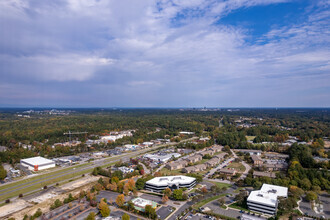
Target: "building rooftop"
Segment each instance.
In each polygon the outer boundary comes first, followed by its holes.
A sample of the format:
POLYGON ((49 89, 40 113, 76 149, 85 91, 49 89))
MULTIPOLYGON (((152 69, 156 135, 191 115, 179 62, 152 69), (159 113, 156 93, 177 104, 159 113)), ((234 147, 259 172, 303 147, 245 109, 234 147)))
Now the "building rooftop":
POLYGON ((249 202, 251 202, 269 206, 276 207, 277 203, 277 199, 279 196, 283 197, 287 197, 288 188, 274 185, 267 184, 263 184, 262 188, 260 190, 252 191, 249 196, 247 200, 249 202))
POLYGON ((195 178, 181 175, 177 176, 170 176, 156 177, 146 182, 146 183, 156 185, 163 186, 161 185, 178 184, 188 184, 195 180, 195 178))
POLYGON ((29 158, 23 159, 21 159, 21 161, 25 162, 32 165, 37 165, 50 163, 54 163, 54 161, 38 156, 36 157, 29 158))

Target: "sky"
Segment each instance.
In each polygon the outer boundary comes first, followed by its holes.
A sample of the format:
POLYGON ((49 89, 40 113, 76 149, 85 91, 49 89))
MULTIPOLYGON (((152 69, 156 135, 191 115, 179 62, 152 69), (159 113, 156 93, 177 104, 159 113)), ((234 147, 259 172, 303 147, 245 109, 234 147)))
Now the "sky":
POLYGON ((330 0, 119 0, 0 0, 0 107, 330 107, 330 0))

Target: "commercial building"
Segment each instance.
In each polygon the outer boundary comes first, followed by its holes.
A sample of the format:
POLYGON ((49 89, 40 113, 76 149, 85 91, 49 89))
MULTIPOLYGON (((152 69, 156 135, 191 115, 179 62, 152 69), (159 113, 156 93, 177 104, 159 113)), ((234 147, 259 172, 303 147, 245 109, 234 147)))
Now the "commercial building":
POLYGON ((173 158, 177 158, 181 156, 181 154, 177 153, 170 153, 168 154, 161 155, 153 154, 145 154, 144 157, 155 162, 160 162, 164 163, 173 158))
POLYGON ((23 159, 20 160, 20 164, 25 167, 26 167, 30 170, 35 171, 47 169, 52 168, 56 166, 54 161, 38 156, 39 157, 35 157, 23 159))
POLYGON ((144 212, 145 210, 145 206, 149 205, 153 208, 155 209, 156 208, 158 204, 156 202, 149 200, 138 197, 133 199, 130 201, 134 204, 134 208, 137 210, 144 212))
POLYGON ((185 176, 179 175, 181 176, 172 176, 156 177, 146 182, 145 186, 146 190, 152 191, 155 192, 162 192, 164 189, 169 188, 173 190, 181 188, 185 188, 189 189, 193 188, 196 184, 196 178, 185 176))
POLYGON ((278 198, 281 197, 287 198, 288 192, 288 188, 274 185, 267 184, 263 184, 262 188, 260 190, 252 191, 247 199, 247 204, 249 209, 252 211, 269 214, 270 215, 275 215, 277 210, 278 204, 278 198))

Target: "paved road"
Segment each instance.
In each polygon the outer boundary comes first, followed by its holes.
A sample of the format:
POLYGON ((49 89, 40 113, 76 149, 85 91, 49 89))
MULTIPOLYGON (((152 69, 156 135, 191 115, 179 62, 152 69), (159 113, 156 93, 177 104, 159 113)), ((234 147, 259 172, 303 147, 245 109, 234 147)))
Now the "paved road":
POLYGON ((140 162, 139 161, 140 166, 141 164, 144 170, 145 174, 150 174, 150 170, 144 165, 146 164, 144 164, 140 162))
MULTIPOLYGON (((0 193, 0 197, 1 196, 23 189, 36 185, 41 185, 45 182, 51 180, 61 177, 66 176, 68 176, 77 172, 79 172, 100 166, 110 163, 120 161, 118 160, 123 159, 125 160, 143 153, 147 151, 153 150, 161 147, 175 145, 178 143, 174 143, 170 143, 164 144, 132 152, 123 154, 119 158, 118 156, 105 158, 97 160, 92 163, 94 164, 90 166, 80 167, 67 171, 65 171, 58 173, 54 175, 51 175, 51 171, 48 177, 44 177, 43 179, 39 179, 33 180, 10 187, 7 188, 0 193)), ((180 142, 185 142, 191 140, 196 139, 196 137, 191 138, 183 140, 180 142)), ((65 179, 67 180, 77 178, 77 176, 73 177, 69 177, 65 179)))
POLYGON ((210 170, 208 175, 205 175, 206 178, 208 178, 212 176, 216 171, 224 167, 225 166, 226 166, 236 158, 231 157, 225 161, 224 162, 220 164, 216 167, 210 170))

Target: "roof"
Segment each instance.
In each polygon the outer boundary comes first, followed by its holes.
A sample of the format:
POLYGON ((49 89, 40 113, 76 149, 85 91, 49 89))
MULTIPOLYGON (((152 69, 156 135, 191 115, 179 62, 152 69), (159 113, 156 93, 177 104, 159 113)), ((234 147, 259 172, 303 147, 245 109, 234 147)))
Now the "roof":
POLYGON ((151 208, 155 208, 157 207, 157 203, 153 201, 145 199, 138 197, 136 198, 135 198, 131 200, 133 203, 135 207, 135 209, 142 211, 144 211, 146 205, 149 205, 153 207, 151 208))
POLYGON ((252 191, 249 196, 247 200, 249 202, 272 206, 272 207, 276 207, 277 202, 277 198, 278 196, 287 197, 288 188, 286 187, 276 186, 278 185, 263 184, 262 188, 260 190, 252 191))
POLYGON ((185 176, 181 175, 177 176, 172 176, 156 177, 146 182, 146 183, 161 186, 166 186, 170 184, 189 184, 195 180, 197 178, 185 176))
POLYGON ((255 155, 251 155, 251 159, 254 161, 262 161, 262 160, 259 156, 255 155))
POLYGON ((221 171, 220 172, 224 173, 228 173, 233 174, 237 171, 233 169, 229 169, 223 168, 219 170, 221 171))
POLYGON ((22 161, 29 164, 34 165, 46 164, 51 163, 55 163, 54 161, 38 156, 39 157, 35 157, 23 159, 20 160, 22 161))
POLYGON ((276 194, 279 196, 283 197, 287 197, 288 191, 288 189, 289 188, 280 186, 268 184, 263 184, 262 188, 260 189, 263 191, 269 191, 276 190, 276 194))
POLYGON ((253 174, 255 176, 267 177, 274 178, 276 177, 275 173, 268 172, 264 172, 254 171, 253 174))

